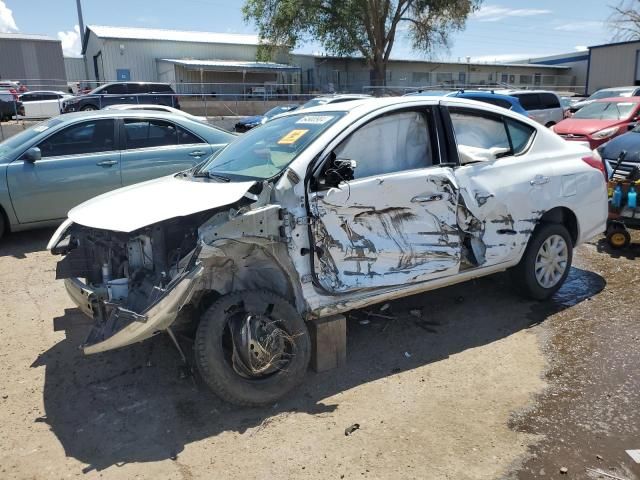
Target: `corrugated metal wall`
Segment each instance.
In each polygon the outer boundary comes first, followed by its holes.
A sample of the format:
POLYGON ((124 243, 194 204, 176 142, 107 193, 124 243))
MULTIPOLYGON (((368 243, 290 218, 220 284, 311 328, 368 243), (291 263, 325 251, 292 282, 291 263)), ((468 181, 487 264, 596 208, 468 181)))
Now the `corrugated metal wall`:
POLYGON ((72 82, 76 82, 87 79, 87 74, 85 68, 85 62, 84 58, 80 57, 64 57, 64 63, 67 81, 72 82))
POLYGON ((58 89, 66 85, 66 75, 61 45, 60 41, 31 40, 23 39, 1 39, 0 40, 0 75, 3 80, 18 80, 32 89, 45 89, 54 88, 58 89))
POLYGON ((595 48, 591 49, 591 55, 588 80, 588 95, 602 88, 624 86, 631 86, 635 84, 636 78, 636 59, 637 51, 640 50, 640 42, 621 44, 595 48))

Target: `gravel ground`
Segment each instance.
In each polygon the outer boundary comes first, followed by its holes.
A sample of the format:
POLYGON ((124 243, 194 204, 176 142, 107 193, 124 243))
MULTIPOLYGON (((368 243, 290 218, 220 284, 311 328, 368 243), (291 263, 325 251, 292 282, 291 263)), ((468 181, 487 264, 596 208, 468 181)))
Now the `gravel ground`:
POLYGON ((375 319, 365 326, 352 319, 348 325, 348 365, 319 375, 310 372, 305 383, 285 400, 269 408, 249 409, 226 405, 205 389, 197 377, 184 376, 177 353, 164 335, 117 351, 84 358, 77 348, 88 331, 87 320, 73 308, 61 283, 54 280, 56 258, 43 250, 51 230, 13 234, 0 241, 0 336, 5 341, 0 353, 0 479, 115 478, 155 478, 159 479, 372 478, 484 479, 501 478, 589 478, 587 468, 599 469, 629 480, 640 478, 640 468, 623 451, 640 447, 638 422, 640 338, 633 283, 640 274, 635 258, 637 248, 615 256, 597 242, 579 247, 569 282, 550 303, 524 301, 511 291, 508 275, 498 275, 398 301, 390 306, 395 320, 375 319), (413 308, 424 308, 420 319, 407 313, 413 308), (345 428, 357 423, 361 427, 346 437, 345 428))

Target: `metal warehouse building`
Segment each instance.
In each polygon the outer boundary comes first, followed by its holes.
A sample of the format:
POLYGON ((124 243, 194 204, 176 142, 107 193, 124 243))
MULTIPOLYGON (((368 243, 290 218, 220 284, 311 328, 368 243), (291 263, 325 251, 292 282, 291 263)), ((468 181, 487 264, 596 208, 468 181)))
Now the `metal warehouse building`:
POLYGON ((0 79, 5 80, 12 80, 20 82, 32 89, 61 89, 66 88, 66 79, 61 42, 57 39, 40 35, 0 33, 0 79))
MULTIPOLYGON (((271 62, 256 62, 260 41, 257 35, 249 35, 105 26, 87 26, 84 38, 83 50, 87 80, 98 82, 118 81, 159 81, 171 83, 178 93, 227 95, 265 93, 371 92, 370 68, 362 58, 296 54, 282 47, 271 62)), ((584 83, 576 89, 576 77, 569 66, 560 64, 529 64, 525 61, 511 64, 490 64, 391 59, 387 65, 387 86, 408 89, 427 86, 455 86, 508 84, 517 88, 549 88, 582 91, 584 83)), ((73 62, 67 60, 67 67, 72 77, 71 70, 78 71, 73 62)))
POLYGON ((276 62, 256 62, 259 40, 257 36, 251 35, 102 26, 88 26, 84 38, 83 51, 89 80, 102 81, 164 81, 174 84, 178 93, 245 93, 243 84, 294 84, 298 78, 298 69, 287 64, 288 52, 284 51, 276 55, 276 62))
POLYGON ((632 41, 615 43, 593 46, 589 47, 589 62, 587 77, 587 93, 590 94, 599 89, 610 87, 640 85, 640 40, 638 41, 632 41))

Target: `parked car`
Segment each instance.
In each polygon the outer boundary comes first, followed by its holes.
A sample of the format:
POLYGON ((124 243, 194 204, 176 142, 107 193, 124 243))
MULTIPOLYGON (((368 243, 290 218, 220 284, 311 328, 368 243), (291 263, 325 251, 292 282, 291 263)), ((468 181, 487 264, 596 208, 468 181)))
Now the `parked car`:
POLYGON ((0 121, 6 121, 11 119, 16 116, 24 115, 24 108, 23 104, 19 101, 17 101, 12 93, 8 91, 0 91, 0 121))
POLYGON ((8 90, 14 96, 15 100, 18 100, 19 95, 24 92, 28 91, 27 87, 23 85, 18 81, 4 81, 0 80, 0 90, 8 90))
POLYGON ((471 90, 443 91, 444 90, 427 90, 403 95, 405 96, 440 96, 464 98, 494 105, 514 111, 523 115, 528 116, 527 111, 521 106, 519 101, 516 97, 494 93, 493 91, 471 90))
POLYGON ((589 148, 594 149, 615 137, 627 132, 636 125, 640 114, 640 97, 620 97, 618 98, 609 98, 594 102, 580 109, 570 118, 564 120, 553 127, 553 131, 566 140, 587 144, 589 148))
POLYGON ((537 299, 549 298, 562 285, 570 269, 573 247, 604 231, 607 218, 607 191, 602 162, 594 161, 588 149, 563 141, 549 130, 515 112, 458 98, 393 97, 332 104, 286 113, 237 138, 217 155, 196 169, 101 195, 71 210, 67 221, 55 232, 47 248, 62 256, 56 271, 78 308, 94 319, 95 326, 82 348, 89 355, 142 341, 181 322, 194 321, 197 326, 194 348, 196 363, 205 381, 221 398, 247 406, 274 402, 302 380, 309 362, 311 341, 305 322, 510 269, 525 294, 537 299))
POLYGON ((198 121, 208 123, 206 117, 202 116, 196 116, 175 108, 166 105, 144 104, 117 104, 105 107, 104 110, 135 110, 158 111, 170 113, 183 116, 195 121, 198 121))
POLYGON ((105 111, 67 114, 44 121, 0 143, 0 237, 5 230, 16 231, 58 224, 64 219, 71 208, 96 195, 124 186, 184 170, 202 162, 233 139, 235 135, 184 117, 159 112, 139 111, 105 111))
POLYGON ((629 86, 627 87, 620 87, 600 89, 587 98, 573 103, 570 106, 571 113, 574 113, 583 107, 592 103, 597 100, 608 98, 639 96, 640 94, 640 86, 629 86))
POLYGON ((268 120, 283 113, 297 109, 301 105, 295 104, 288 104, 275 107, 260 115, 252 116, 243 118, 235 124, 234 130, 241 133, 245 132, 264 123, 268 120))
POLYGON ((612 175, 615 167, 615 173, 614 178, 619 179, 625 179, 632 175, 632 171, 640 169, 640 125, 637 125, 629 131, 613 138, 596 149, 593 153, 600 156, 605 162, 607 166, 609 174, 612 175), (618 166, 618 161, 622 152, 626 153, 618 166))
POLYGON ((559 97, 556 93, 548 91, 520 90, 504 90, 496 92, 512 96, 518 99, 522 107, 526 110, 529 117, 541 124, 545 126, 550 127, 561 121, 566 117, 559 97))
POLYGON ((110 105, 119 104, 154 104, 167 105, 180 109, 179 101, 170 85, 165 83, 141 82, 116 82, 103 85, 96 88, 87 94, 74 97, 67 100, 63 103, 63 109, 65 113, 79 111, 98 110, 110 105))
POLYGON ((346 102, 348 101, 359 100, 370 98, 374 98, 369 95, 361 94, 335 94, 333 95, 325 95, 313 98, 305 103, 299 108, 303 109, 310 108, 315 106, 346 102))
POLYGON ((24 106, 24 117, 29 118, 48 118, 62 114, 62 105, 65 99, 71 98, 74 96, 61 91, 31 91, 23 94, 18 97, 24 106))

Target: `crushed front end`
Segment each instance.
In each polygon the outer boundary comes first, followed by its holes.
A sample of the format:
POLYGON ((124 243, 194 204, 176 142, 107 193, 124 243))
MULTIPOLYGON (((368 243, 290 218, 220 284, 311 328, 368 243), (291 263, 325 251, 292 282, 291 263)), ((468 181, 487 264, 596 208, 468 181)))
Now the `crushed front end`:
POLYGON ((182 307, 190 302, 195 292, 202 269, 197 260, 200 249, 197 228, 203 219, 197 215, 162 222, 128 233, 90 228, 68 221, 59 228, 49 244, 49 250, 54 254, 65 255, 57 265, 55 279, 64 279, 67 292, 80 310, 94 319, 94 325, 82 348, 85 354, 101 352, 141 341, 163 331, 173 323, 182 307))

